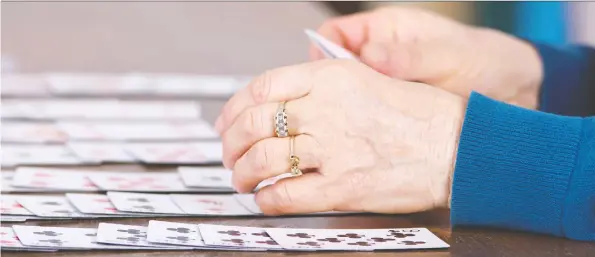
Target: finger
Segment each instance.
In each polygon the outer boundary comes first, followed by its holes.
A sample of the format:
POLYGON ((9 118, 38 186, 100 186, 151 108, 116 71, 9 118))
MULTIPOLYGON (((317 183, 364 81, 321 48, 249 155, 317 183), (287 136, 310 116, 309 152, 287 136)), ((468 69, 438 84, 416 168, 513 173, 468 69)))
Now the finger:
POLYGON ((320 212, 333 210, 335 199, 329 198, 333 196, 320 193, 325 191, 325 187, 332 182, 328 178, 321 174, 316 172, 311 172, 296 177, 286 178, 278 181, 274 184, 263 188, 255 194, 255 198, 257 203, 265 215, 276 215, 320 212))
POLYGON ((284 67, 268 71, 256 78, 246 87, 237 92, 224 106, 222 113, 218 119, 218 124, 217 129, 221 135, 226 130, 227 130, 240 113, 249 107, 265 103, 287 101, 300 98, 308 94, 312 88, 311 73, 312 67, 312 63, 307 63, 293 66, 284 67))
POLYGON ((366 44, 362 49, 360 57, 362 61, 374 69, 388 76, 405 80, 418 81, 426 83, 435 83, 451 74, 455 73, 461 65, 462 58, 459 51, 452 51, 455 46, 442 42, 431 41, 433 42, 400 43, 394 42, 366 44))
MULTIPOLYGON (((290 154, 290 138, 268 138, 254 144, 246 153, 239 158, 233 167, 233 184, 235 189, 240 193, 250 192, 262 181, 269 178, 289 172, 290 168, 289 158, 290 154)), ((320 148, 316 141, 309 135, 303 134, 295 137, 294 146, 294 153, 300 160, 298 168, 302 170, 316 168, 320 167, 319 156, 320 148)))
MULTIPOLYGON (((361 46, 365 43, 368 37, 367 34, 367 28, 372 12, 363 12, 331 19, 323 24, 318 30, 318 33, 322 36, 356 54, 359 54, 361 46)), ((316 57, 323 57, 322 53, 314 51, 311 56, 316 57)))
MULTIPOLYGON (((258 141, 275 136, 275 121, 274 117, 280 103, 267 103, 261 105, 249 107, 238 116, 230 127, 223 133, 222 138, 224 157, 223 163, 226 167, 231 168, 239 157, 243 155, 246 150, 252 145, 258 141)), ((296 135, 302 133, 300 124, 304 117, 308 116, 306 107, 301 99, 286 102, 285 108, 288 118, 287 122, 291 135, 296 135)))

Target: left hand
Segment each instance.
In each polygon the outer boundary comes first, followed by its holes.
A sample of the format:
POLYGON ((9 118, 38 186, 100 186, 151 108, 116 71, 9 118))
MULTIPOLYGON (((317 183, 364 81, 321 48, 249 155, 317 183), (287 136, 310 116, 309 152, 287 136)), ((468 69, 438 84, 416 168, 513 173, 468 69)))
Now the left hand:
POLYGON ((255 199, 264 213, 269 215, 329 211, 360 211, 386 213, 408 213, 448 206, 454 160, 466 103, 463 98, 428 85, 391 79, 358 62, 343 60, 323 60, 316 62, 281 68, 266 72, 230 99, 217 121, 216 127, 222 136, 225 166, 232 169, 234 186, 240 192, 250 192, 262 180, 289 172, 290 137, 275 138, 273 118, 281 101, 287 101, 288 127, 295 131, 295 153, 301 160, 299 168, 305 173, 301 176, 283 179, 258 191, 255 199))

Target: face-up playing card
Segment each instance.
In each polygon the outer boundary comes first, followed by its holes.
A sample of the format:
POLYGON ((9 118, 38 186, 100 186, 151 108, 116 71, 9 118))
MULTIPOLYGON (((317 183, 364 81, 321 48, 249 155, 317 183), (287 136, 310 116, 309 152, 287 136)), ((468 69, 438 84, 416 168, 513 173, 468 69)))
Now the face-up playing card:
POLYGON ((151 220, 149 223, 147 233, 147 241, 153 243, 180 245, 199 247, 206 247, 200 234, 198 225, 194 224, 179 223, 151 220))
POLYGON ((350 250, 363 251, 397 249, 419 249, 442 248, 448 248, 449 245, 424 228, 390 229, 303 229, 281 228, 267 228, 266 231, 277 243, 285 249, 292 250, 350 250))
POLYGON ((0 214, 0 221, 5 223, 16 222, 24 222, 31 217, 33 217, 33 216, 15 215, 6 215, 2 214, 1 216, 0 214))
POLYGON ((89 194, 67 193, 66 197, 68 200, 79 212, 87 214, 113 215, 118 216, 139 216, 139 214, 118 211, 114 206, 106 195, 94 194, 89 194))
POLYGON ((101 243, 109 244, 133 246, 148 247, 156 249, 192 249, 192 248, 158 244, 147 242, 147 227, 141 226, 124 225, 109 223, 100 223, 97 230, 97 241, 101 243))
POLYGON ((29 165, 74 165, 81 164, 84 162, 78 158, 67 148, 61 145, 13 145, 3 144, 1 153, 2 157, 2 166, 29 165))
POLYGON ((194 76, 174 75, 156 76, 155 90, 157 94, 168 95, 193 96, 217 96, 224 97, 233 95, 241 86, 240 81, 234 77, 228 76, 194 76))
POLYGON ((29 74, 7 74, 4 71, 1 78, 2 85, 1 90, 2 95, 7 96, 47 96, 49 93, 47 89, 47 84, 43 77, 41 76, 29 74))
POLYGON ((23 251, 21 250, 32 251, 54 251, 48 248, 44 248, 28 247, 22 244, 19 239, 16 235, 11 227, 0 227, 0 247, 3 251, 6 250, 18 250, 23 251))
POLYGON ((205 244, 215 246, 239 247, 248 248, 279 249, 283 249, 266 233, 264 228, 249 227, 231 226, 204 224, 199 224, 199 229, 205 244))
POLYGON ((327 58, 332 59, 349 59, 358 60, 358 58, 352 53, 340 46, 328 40, 312 30, 306 29, 305 32, 310 39, 322 52, 327 58))
POLYGON ((99 191, 99 188, 92 183, 87 177, 88 172, 62 169, 41 168, 29 167, 18 167, 12 181, 12 187, 19 187, 42 188, 58 189, 72 191, 99 191))
POLYGON ((180 122, 170 121, 144 121, 140 122, 90 121, 60 121, 57 126, 64 131, 69 137, 75 140, 101 140, 124 141, 151 141, 174 140, 209 139, 217 138, 219 136, 212 127, 206 122, 201 120, 180 122))
POLYGON ((169 196, 186 214, 203 215, 232 216, 237 216, 254 215, 234 199, 233 195, 195 195, 173 194, 169 196))
POLYGON ((260 208, 255 201, 254 194, 235 194, 233 195, 235 199, 235 200, 243 206, 248 210, 254 214, 263 214, 262 210, 260 208))
POLYGON ((149 192, 172 192, 187 191, 187 190, 177 173, 173 172, 131 172, 127 173, 123 172, 118 173, 114 172, 101 172, 103 173, 89 174, 88 176, 92 182, 104 190, 111 191, 149 192))
POLYGON ((108 74, 78 74, 54 73, 48 75, 47 79, 49 88, 52 93, 56 95, 75 96, 81 95, 84 96, 90 95, 95 96, 109 96, 146 94, 152 91, 152 86, 149 77, 135 74, 120 75, 108 74))
POLYGON ((200 103, 193 101, 126 101, 120 100, 114 108, 117 109, 104 108, 94 112, 91 118, 98 119, 109 119, 132 120, 150 120, 154 119, 159 120, 189 120, 201 118, 201 108, 200 103))
POLYGON ((60 191, 59 189, 55 189, 33 188, 15 187, 11 186, 14 175, 14 171, 10 171, 2 170, 0 173, 1 178, 1 182, 0 187, 1 192, 39 192, 44 191, 42 192, 55 191, 60 191))
POLYGON ((221 142, 203 142, 199 143, 129 143, 125 145, 127 152, 128 152, 145 163, 162 164, 197 164, 220 163, 222 160, 222 146, 221 142))
POLYGON ((93 228, 81 228, 34 226, 24 226, 16 225, 12 227, 24 246, 29 246, 44 247, 62 249, 145 249, 138 247, 132 247, 113 245, 101 244, 97 242, 97 229, 93 228))
POLYGON ((127 153, 122 145, 118 143, 102 142, 69 142, 67 145, 74 153, 77 156, 81 159, 91 162, 112 163, 132 163, 137 162, 135 158, 127 153))
POLYGON ((191 187, 203 187, 226 188, 233 188, 232 183, 232 171, 221 167, 179 167, 178 172, 183 181, 186 186, 191 187))
POLYGON ((35 195, 25 195, 17 197, 17 200, 21 205, 29 211, 38 216, 45 217, 69 217, 74 218, 89 217, 93 217, 93 215, 87 215, 80 212, 75 209, 66 198, 65 196, 57 196, 35 195))
POLYGON ((0 205, 1 203, 0 210, 0 214, 5 215, 33 215, 33 213, 32 213, 26 209, 17 201, 18 197, 18 196, 4 194, 0 196, 0 205))
POLYGON ((62 143, 68 140, 68 137, 52 123, 42 123, 20 122, 8 122, 2 124, 1 138, 2 142, 21 143, 62 143))
POLYGON ((130 193, 120 192, 107 192, 108 197, 114 206, 120 211, 126 212, 149 213, 176 214, 185 214, 182 210, 178 208, 176 204, 170 199, 169 195, 155 194, 130 193))

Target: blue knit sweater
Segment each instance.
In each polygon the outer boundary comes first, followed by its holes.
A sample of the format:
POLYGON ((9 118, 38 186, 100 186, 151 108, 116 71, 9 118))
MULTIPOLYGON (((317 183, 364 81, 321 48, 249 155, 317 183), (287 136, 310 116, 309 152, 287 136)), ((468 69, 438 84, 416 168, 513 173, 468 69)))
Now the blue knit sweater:
POLYGON ((556 48, 543 45, 536 45, 544 61, 545 77, 542 87, 541 108, 544 112, 528 110, 492 100, 474 92, 470 97, 460 139, 453 182, 451 208, 451 221, 453 225, 471 225, 520 230, 562 236, 579 240, 595 240, 595 117, 578 117, 595 114, 595 66, 593 50, 582 48, 556 48), (577 117, 558 115, 556 114, 573 115, 577 117))

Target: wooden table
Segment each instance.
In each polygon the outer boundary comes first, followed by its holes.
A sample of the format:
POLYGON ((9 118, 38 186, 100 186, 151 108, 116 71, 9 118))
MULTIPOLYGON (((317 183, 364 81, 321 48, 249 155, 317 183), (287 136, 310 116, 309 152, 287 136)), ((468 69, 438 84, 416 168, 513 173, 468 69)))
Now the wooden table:
MULTIPOLYGON (((113 72, 139 71, 150 72, 187 72, 231 74, 238 73, 254 74, 264 69, 306 60, 306 40, 299 29, 306 27, 315 27, 328 16, 328 12, 313 3, 163 3, 120 3, 94 2, 56 3, 43 1, 39 3, 2 3, 3 54, 9 54, 15 61, 18 70, 30 72, 60 71, 113 72), (215 26, 213 20, 220 21, 215 26)), ((381 228, 426 227, 450 244, 451 248, 446 250, 366 253, 346 252, 321 252, 313 253, 277 252, 272 253, 195 251, 62 251, 53 253, 17 252, 1 252, 5 257, 64 256, 279 256, 285 255, 314 256, 474 256, 540 256, 595 256, 595 243, 578 242, 554 237, 516 232, 477 228, 450 228, 448 209, 408 215, 358 215, 327 217, 202 218, 158 218, 162 220, 195 223, 208 222, 213 223, 270 227, 333 228, 381 228)), ((53 221, 30 221, 23 224, 32 225, 83 227, 96 227, 99 222, 147 225, 149 218, 120 218, 114 219, 53 221)), ((207 121, 214 120, 223 102, 202 99, 207 121)), ((97 168, 106 170, 124 168, 129 170, 156 169, 155 167, 127 166, 103 166, 97 168)))

